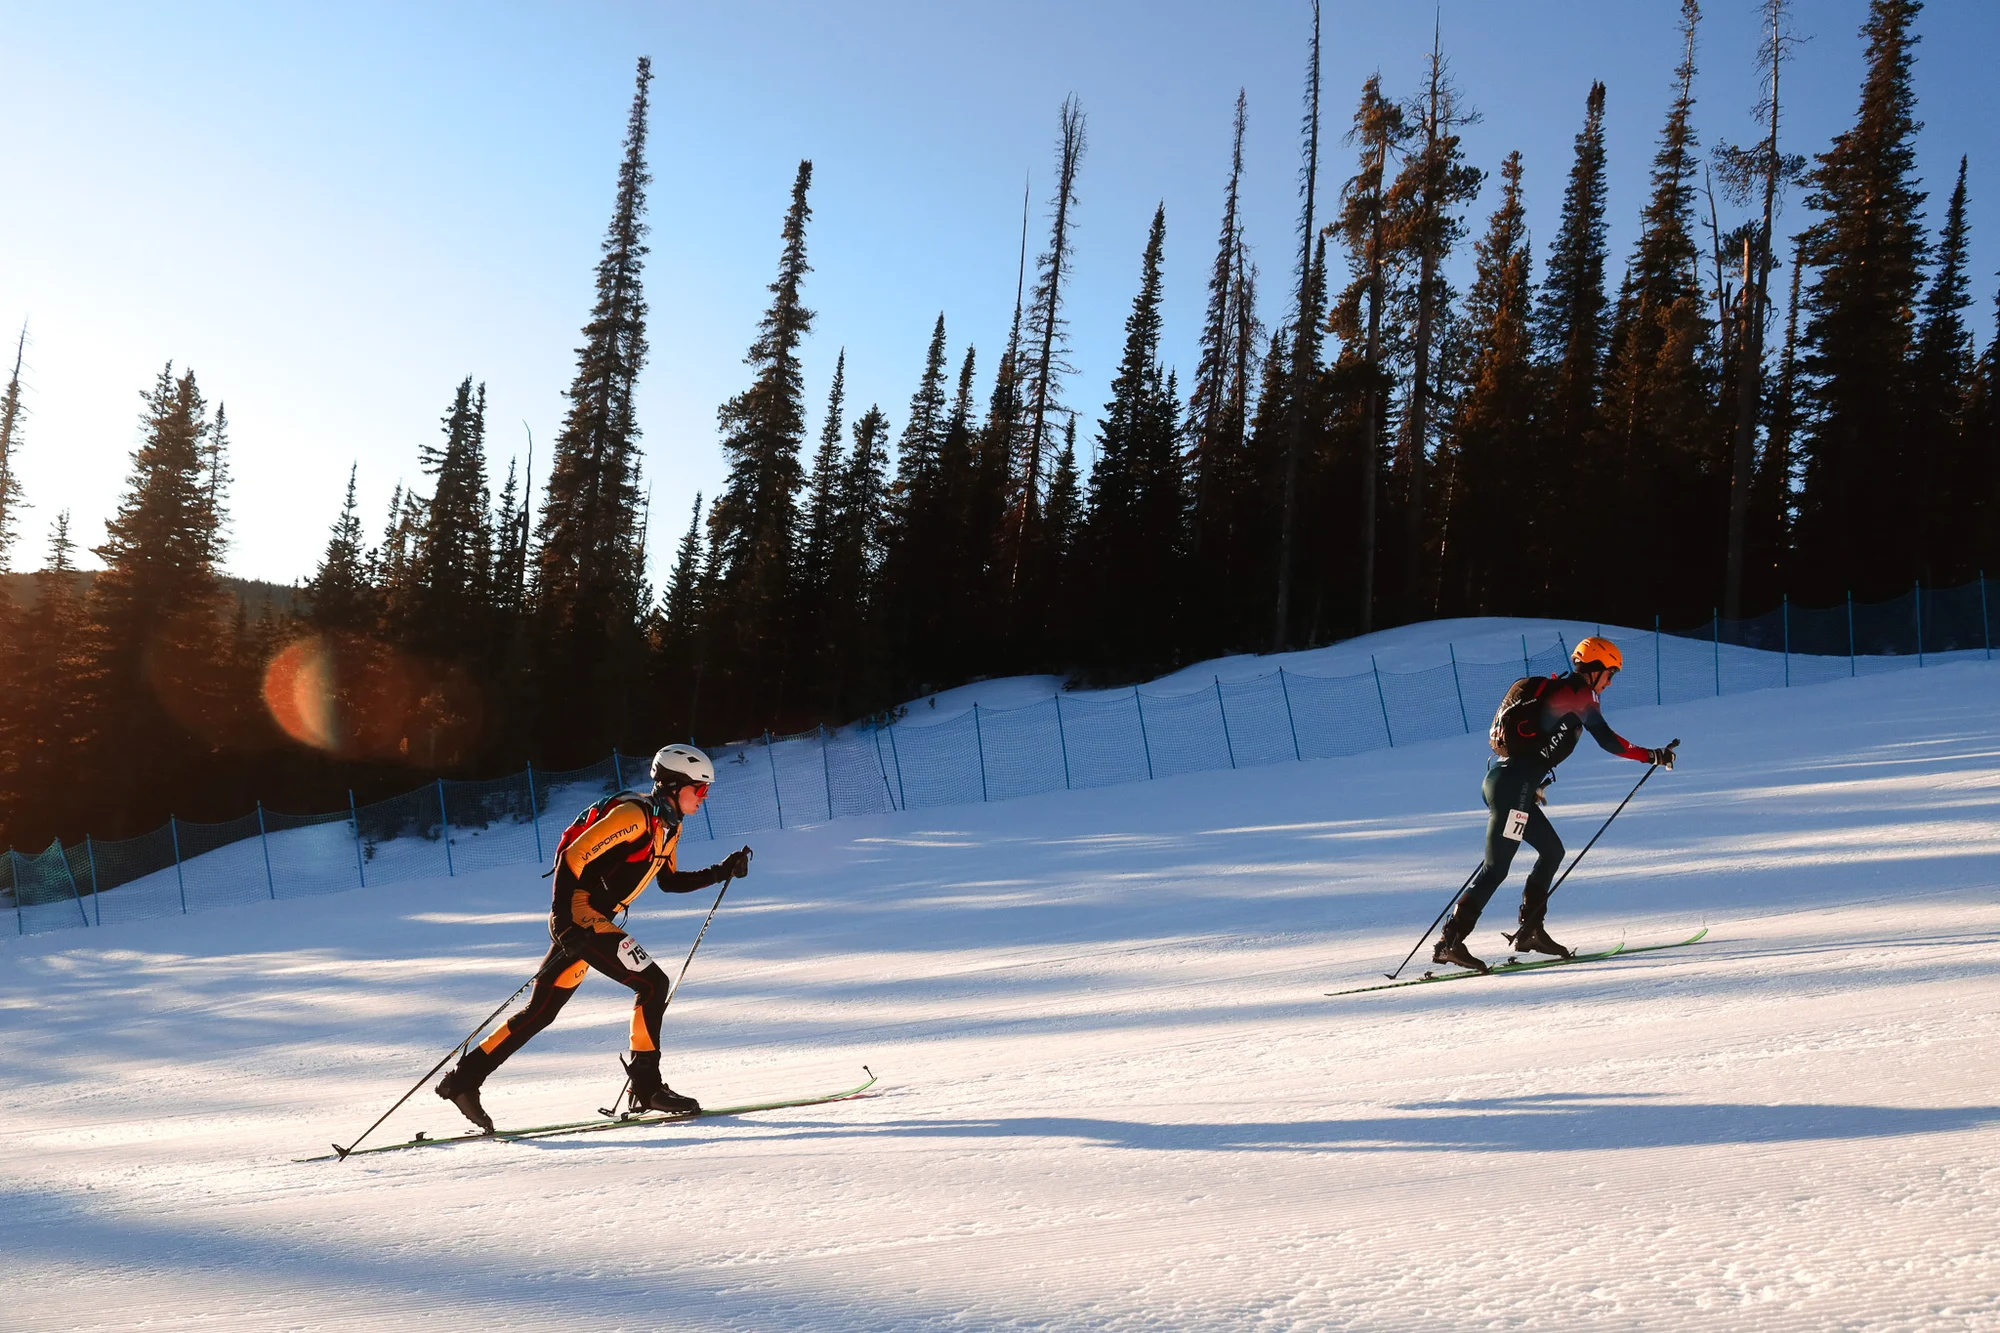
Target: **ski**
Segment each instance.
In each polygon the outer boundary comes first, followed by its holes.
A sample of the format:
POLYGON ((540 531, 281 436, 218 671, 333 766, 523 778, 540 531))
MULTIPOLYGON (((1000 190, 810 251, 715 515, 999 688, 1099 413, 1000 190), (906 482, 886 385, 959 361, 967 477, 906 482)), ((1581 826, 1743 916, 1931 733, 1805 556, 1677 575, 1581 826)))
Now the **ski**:
POLYGON ((670 1123, 837 1102, 858 1097, 874 1085, 878 1078, 867 1066, 863 1067, 868 1079, 851 1089, 799 1098, 706 1108, 688 1115, 647 1114, 500 1130, 490 1134, 476 1130, 462 1134, 433 1138, 421 1133, 411 1140, 293 1160, 298 1163, 342 1160, 346 1157, 489 1140, 516 1141, 670 1123))
POLYGON ((1325 994, 1329 997, 1345 996, 1436 982, 1445 982, 1483 976, 1509 974, 1570 964, 1605 960, 1634 954, 1687 946, 1699 942, 1708 932, 1706 926, 1687 939, 1661 944, 1630 948, 1622 943, 1607 950, 1565 958, 1550 958, 1531 961, 1498 964, 1485 973, 1469 970, 1438 974, 1427 973, 1418 977, 1325 994))

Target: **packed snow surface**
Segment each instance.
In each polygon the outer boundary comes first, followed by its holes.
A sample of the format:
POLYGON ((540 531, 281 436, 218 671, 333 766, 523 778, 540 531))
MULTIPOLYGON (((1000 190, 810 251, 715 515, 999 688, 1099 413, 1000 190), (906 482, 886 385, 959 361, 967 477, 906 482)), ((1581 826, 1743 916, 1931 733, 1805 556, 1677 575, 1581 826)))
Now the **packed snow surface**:
MULTIPOLYGON (((533 969, 546 944, 547 886, 530 866, 143 923, 0 940, 0 1326, 10 1330, 531 1329, 2000 1329, 2000 669, 1969 664, 1658 708, 1608 694, 1612 724, 1642 745, 1684 737, 1680 770, 1653 776, 1554 902, 1551 933, 1579 948, 1710 936, 1697 946, 1523 974, 1328 999, 1393 967, 1479 858, 1481 738, 984 805, 883 815, 758 836, 754 875, 731 888, 667 1018, 668 1081, 714 1104, 831 1091, 880 1074, 871 1095, 840 1104, 532 1142, 482 1141, 333 1162, 295 1163, 359 1132, 533 969)), ((629 993, 593 976, 559 1020, 487 1083, 487 1104, 504 1126, 583 1118, 617 1092, 629 993)), ((1644 770, 1585 745, 1550 792, 1555 825, 1579 849, 1644 770)), ((630 928, 675 970, 713 896, 648 897, 630 928)), ((458 1132, 455 1112, 420 1090, 374 1141, 458 1132)), ((1471 943, 1501 957, 1526 855, 1471 943)))

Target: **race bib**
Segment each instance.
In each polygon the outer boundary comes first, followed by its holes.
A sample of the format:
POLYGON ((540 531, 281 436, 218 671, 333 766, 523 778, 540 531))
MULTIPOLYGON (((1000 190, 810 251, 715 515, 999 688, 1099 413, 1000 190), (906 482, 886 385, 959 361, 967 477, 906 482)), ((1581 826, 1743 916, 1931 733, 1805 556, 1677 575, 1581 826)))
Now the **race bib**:
POLYGON ((628 935, 621 940, 616 950, 618 957, 628 970, 634 972, 642 971, 652 963, 651 957, 637 940, 628 935))
POLYGON ((1503 834, 1507 839, 1518 842, 1523 839, 1529 820, 1529 812, 1522 810, 1510 810, 1503 834))

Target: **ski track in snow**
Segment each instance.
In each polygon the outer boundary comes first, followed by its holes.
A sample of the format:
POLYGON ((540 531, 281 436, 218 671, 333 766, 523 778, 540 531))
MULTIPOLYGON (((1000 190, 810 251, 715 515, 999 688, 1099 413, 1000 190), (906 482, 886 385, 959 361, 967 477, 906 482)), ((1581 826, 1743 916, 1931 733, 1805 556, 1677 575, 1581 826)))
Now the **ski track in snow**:
MULTIPOLYGON (((1684 736, 1682 769, 1655 775, 1555 901, 1550 929, 1578 947, 1662 943, 1710 926, 1699 945, 1516 976, 1329 999, 1393 966, 1479 855, 1481 738, 993 804, 849 820, 761 836, 755 876, 733 887, 667 1019, 669 1081, 716 1104, 839 1089, 870 1064, 883 1081, 852 1102, 527 1143, 487 1141, 337 1162, 293 1162, 352 1138, 540 959, 547 888, 529 867, 0 943, 0 1327, 9 1330, 609 1330, 2000 1329, 2000 670, 1967 665, 1653 709, 1606 696, 1612 724, 1643 744, 1684 736)), ((503 1126, 585 1117, 617 1090, 628 993, 594 976, 561 1017, 486 1085, 503 1126)), ((1579 849, 1643 770, 1584 747, 1551 790, 1556 827, 1579 849)), ((648 898, 631 928, 675 970, 711 897, 648 898)), ((458 1132, 455 1113, 422 1090, 371 1141, 458 1132)), ((1525 856, 1471 943, 1502 957, 1525 856)))

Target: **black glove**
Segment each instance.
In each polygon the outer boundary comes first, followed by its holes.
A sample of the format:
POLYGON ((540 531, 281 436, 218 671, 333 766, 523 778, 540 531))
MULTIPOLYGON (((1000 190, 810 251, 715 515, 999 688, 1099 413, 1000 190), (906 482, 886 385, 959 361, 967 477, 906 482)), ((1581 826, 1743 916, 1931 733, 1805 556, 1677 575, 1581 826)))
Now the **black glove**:
POLYGON ((721 877, 731 879, 744 878, 748 876, 753 853, 751 847, 745 846, 727 857, 714 868, 721 877))
POLYGON ((1675 749, 1673 745, 1650 750, 1651 762, 1657 766, 1672 770, 1675 765, 1675 749))

